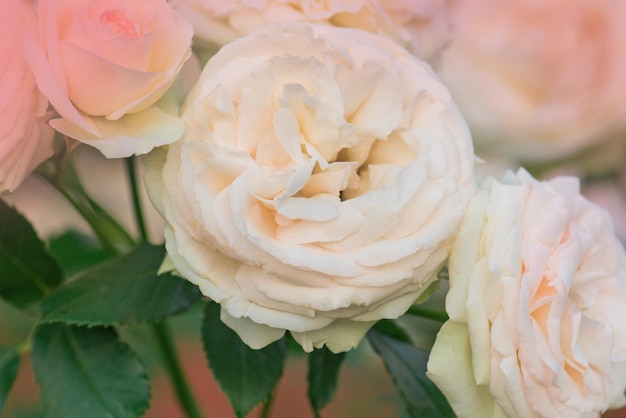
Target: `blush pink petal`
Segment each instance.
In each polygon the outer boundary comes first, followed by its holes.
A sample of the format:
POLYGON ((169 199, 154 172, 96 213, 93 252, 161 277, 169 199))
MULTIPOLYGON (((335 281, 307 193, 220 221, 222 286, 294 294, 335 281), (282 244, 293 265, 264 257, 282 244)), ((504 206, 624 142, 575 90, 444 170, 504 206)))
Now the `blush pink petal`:
POLYGON ((90 119, 99 134, 98 136, 81 130, 64 119, 54 119, 50 121, 50 125, 60 132, 70 137, 80 139, 93 145, 108 158, 121 158, 131 155, 139 155, 146 154, 156 146, 169 144, 173 138, 180 138, 185 128, 184 123, 178 118, 156 107, 151 107, 140 113, 128 115, 116 121, 109 121, 102 118, 94 118, 90 119))
POLYGON ((66 135, 97 148, 107 155, 129 156, 128 152, 146 153, 154 147, 174 141, 180 137, 182 123, 177 119, 178 105, 160 106, 157 102, 169 91, 184 63, 191 55, 190 44, 192 33, 190 25, 174 12, 166 1, 131 0, 127 1, 109 0, 85 1, 63 0, 37 1, 38 24, 29 27, 25 36, 25 57, 36 78, 38 85, 60 116, 52 123, 66 135), (138 126, 143 123, 150 123, 154 126, 138 126))
POLYGON ((12 192, 20 185, 27 175, 33 171, 37 165, 52 155, 53 130, 46 124, 50 116, 48 109, 48 102, 37 88, 34 77, 23 58, 23 37, 27 26, 33 23, 34 15, 27 2, 20 0, 4 0, 2 4, 2 12, 0 16, 0 35, 4 41, 0 45, 0 117, 0 193, 12 192))
MULTIPOLYGON (((443 327, 432 350, 427 372, 442 390, 460 416, 490 401, 508 416, 560 418, 565 416, 598 417, 607 409, 623 406, 626 402, 626 359, 623 355, 626 289, 626 250, 616 238, 608 215, 579 195, 578 181, 572 178, 559 178, 545 182, 536 181, 522 169, 516 175, 509 174, 500 182, 490 179, 484 182, 466 214, 449 260, 450 288, 445 305, 451 319, 443 327), (455 368, 472 372, 462 383, 449 369, 448 362, 456 362, 455 368), (466 355, 453 359, 449 346, 462 346, 466 355), (621 308, 612 302, 621 298, 621 308)), ((482 411, 481 417, 501 416, 501 411, 482 411)))
POLYGON ((141 100, 153 90, 153 86, 161 77, 161 73, 139 71, 115 65, 102 57, 68 43, 61 41, 59 45, 61 56, 65 64, 65 74, 67 78, 68 95, 72 100, 73 104, 87 114, 95 116, 107 116, 126 106, 136 100, 141 100), (137 97, 138 91, 142 93, 137 97), (89 88, 85 88, 88 84, 89 88))

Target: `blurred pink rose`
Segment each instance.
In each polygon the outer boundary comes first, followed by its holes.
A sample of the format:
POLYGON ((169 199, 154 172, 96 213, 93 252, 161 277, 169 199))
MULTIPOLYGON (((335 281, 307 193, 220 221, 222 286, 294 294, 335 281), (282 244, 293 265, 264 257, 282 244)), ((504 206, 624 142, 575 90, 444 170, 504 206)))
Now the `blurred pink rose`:
POLYGON ((37 83, 62 118, 50 121, 53 127, 66 135, 96 147, 108 157, 123 157, 147 152, 155 146, 172 142, 182 135, 183 126, 180 120, 154 105, 172 85, 183 64, 189 58, 192 29, 184 19, 174 12, 165 0, 47 0, 37 2, 38 28, 33 27, 27 34, 26 58, 36 76, 37 83))
POLYGON ((528 161, 544 161, 568 156, 626 131, 626 35, 626 2, 619 0, 527 0, 513 1, 491 0, 457 0, 452 13, 455 30, 454 40, 444 53, 439 74, 449 87, 470 125, 478 152, 495 151, 528 161))
POLYGON ((405 46, 422 59, 430 59, 446 44, 450 37, 451 28, 445 4, 446 0, 310 0, 235 0, 231 1, 211 0, 172 0, 172 4, 184 14, 194 26, 196 39, 194 46, 206 50, 210 54, 225 44, 249 33, 263 24, 274 23, 300 22, 323 23, 344 27, 358 28, 386 35, 405 46))
POLYGON ((616 239, 611 219, 605 211, 592 204, 579 194, 578 180, 562 177, 546 182, 538 182, 523 170, 515 176, 511 174, 500 183, 492 179, 485 181, 466 213, 449 260, 450 289, 446 299, 446 309, 450 318, 439 332, 429 360, 428 375, 440 388, 460 417, 598 417, 607 409, 626 405, 626 253, 622 244, 616 239))
POLYGON ((48 103, 44 96, 37 90, 34 78, 22 56, 22 36, 27 18, 33 18, 23 0, 0 0, 0 37, 2 41, 0 45, 0 192, 13 191, 38 164, 53 154, 52 146, 53 132, 46 122, 50 115, 47 112, 48 103))

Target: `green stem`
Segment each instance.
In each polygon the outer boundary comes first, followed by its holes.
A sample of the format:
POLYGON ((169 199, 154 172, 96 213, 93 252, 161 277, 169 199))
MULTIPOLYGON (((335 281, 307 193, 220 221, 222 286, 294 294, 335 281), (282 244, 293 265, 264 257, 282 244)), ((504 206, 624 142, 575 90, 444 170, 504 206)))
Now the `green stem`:
MULTIPOLYGON (((40 166, 37 172, 65 197, 76 209, 83 218, 88 222, 103 245, 112 255, 122 254, 137 246, 136 243, 123 227, 89 196, 84 189, 68 155, 62 154, 40 166)), ((176 353, 175 347, 166 324, 162 322, 153 325, 159 344, 163 353, 167 370, 174 385, 178 397, 189 418, 202 418, 191 392, 182 372, 176 353)), ((128 175, 131 188, 135 216, 142 240, 147 240, 147 232, 141 208, 133 159, 127 159, 128 175)))
POLYGON ((420 317, 437 321, 442 322, 446 322, 449 318, 446 312, 444 312, 434 309, 424 307, 420 305, 414 305, 406 312, 409 314, 420 317))
POLYGON ((126 159, 127 166, 126 164, 131 191, 134 211, 136 223, 139 229, 141 239, 147 242, 148 235, 143 213, 136 173, 134 156, 126 159))
MULTIPOLYGON (((189 418, 202 418, 201 413, 182 370, 171 334, 170 330, 165 321, 161 321, 152 325, 163 356, 165 368, 173 384, 178 400, 189 418)), ((135 218, 140 234, 142 240, 146 241, 148 237, 147 230, 143 214, 134 160, 133 156, 126 159, 127 176, 130 184, 135 218)))
POLYGON ((127 252, 136 246, 135 242, 120 224, 92 199, 88 196, 81 183, 68 155, 61 155, 56 159, 52 159, 37 169, 37 173, 65 197, 67 201, 71 204, 91 227, 106 249, 111 255, 115 255, 127 252))
POLYGON ((57 183, 51 183, 72 205, 89 224, 94 232, 98 237, 101 243, 110 254, 117 254, 120 252, 116 245, 111 243, 109 239, 106 239, 106 232, 96 220, 93 211, 90 210, 76 198, 57 183))
POLYGON ((274 399, 275 399, 276 390, 273 390, 270 395, 268 399, 264 402, 262 411, 261 412, 260 418, 269 418, 274 399))
POLYGON ((189 386, 184 376, 169 329, 166 322, 162 321, 157 323, 153 324, 153 328, 162 351, 167 371, 174 384, 177 396, 182 406, 186 412, 189 418, 201 418, 202 416, 193 396, 189 386))

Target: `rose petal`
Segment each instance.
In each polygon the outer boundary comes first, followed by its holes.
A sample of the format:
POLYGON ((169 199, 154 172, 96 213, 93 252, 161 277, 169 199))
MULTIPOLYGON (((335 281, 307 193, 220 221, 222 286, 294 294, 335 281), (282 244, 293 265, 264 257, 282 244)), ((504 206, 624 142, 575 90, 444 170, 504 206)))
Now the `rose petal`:
POLYGON ((471 371, 466 365, 471 364, 472 350, 469 339, 469 331, 465 325, 448 320, 442 327, 439 332, 428 361, 426 374, 443 392, 457 414, 469 416, 484 417, 505 417, 486 387, 477 384, 471 371))
POLYGON ((155 146, 166 145, 180 138, 184 130, 184 124, 180 119, 165 112, 156 107, 151 107, 139 113, 127 115, 120 119, 113 121, 102 118, 91 118, 90 121, 99 135, 95 135, 82 130, 65 119, 54 119, 50 121, 50 125, 60 132, 82 142, 88 143, 96 148, 109 158, 119 158, 137 155, 145 154, 152 150, 155 146))

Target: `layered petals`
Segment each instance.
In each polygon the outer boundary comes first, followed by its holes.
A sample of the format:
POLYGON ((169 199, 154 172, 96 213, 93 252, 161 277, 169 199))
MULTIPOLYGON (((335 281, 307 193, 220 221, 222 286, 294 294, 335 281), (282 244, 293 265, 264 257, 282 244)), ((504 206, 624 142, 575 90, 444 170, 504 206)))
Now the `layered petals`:
POLYGON ((547 182, 536 181, 522 169, 517 175, 510 174, 500 182, 488 179, 472 202, 463 222, 449 261, 450 290, 445 303, 450 319, 445 323, 436 340, 428 366, 428 375, 442 390, 459 416, 476 417, 515 416, 532 417, 599 417, 605 410, 626 405, 626 333, 626 253, 622 244, 616 239, 609 215, 580 196, 577 181, 572 178, 557 178, 547 182))
POLYGON ((200 79, 184 105, 183 118, 188 129, 181 140, 147 158, 146 186, 154 203, 166 220, 167 251, 176 269, 222 307, 224 321, 253 347, 264 346, 288 330, 306 351, 325 345, 335 352, 354 348, 377 319, 400 317, 432 282, 448 255, 463 212, 475 191, 473 146, 465 124, 445 89, 428 66, 388 39, 358 30, 306 24, 271 25, 226 46, 208 62, 200 79))
POLYGON ((165 0, 53 0, 36 2, 37 23, 32 25, 25 35, 25 57, 36 78, 38 86, 50 101, 58 115, 51 123, 57 130, 70 137, 97 148, 110 159, 145 153, 154 147, 173 142, 181 136, 184 126, 176 116, 178 109, 168 104, 172 99, 162 98, 174 82, 184 63, 191 55, 190 49, 193 32, 189 23, 175 12, 165 0))

